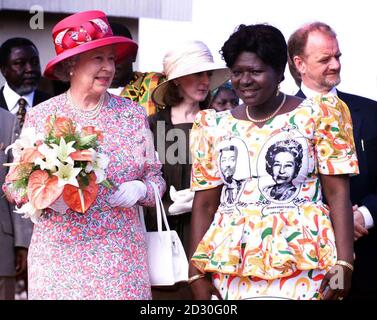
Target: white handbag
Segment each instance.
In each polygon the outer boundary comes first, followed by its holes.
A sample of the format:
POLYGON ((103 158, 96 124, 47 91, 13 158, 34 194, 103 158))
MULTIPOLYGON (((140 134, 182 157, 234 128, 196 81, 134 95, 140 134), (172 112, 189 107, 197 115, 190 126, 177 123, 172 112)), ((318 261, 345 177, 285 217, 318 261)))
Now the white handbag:
POLYGON ((147 244, 148 265, 150 281, 152 286, 165 286, 174 285, 175 283, 188 280, 188 261, 181 241, 176 231, 170 230, 163 204, 162 203, 157 186, 152 182, 156 203, 157 223, 157 231, 146 232, 143 210, 140 206, 139 211, 141 223, 144 230, 147 244), (162 231, 162 221, 163 219, 166 231, 162 231))

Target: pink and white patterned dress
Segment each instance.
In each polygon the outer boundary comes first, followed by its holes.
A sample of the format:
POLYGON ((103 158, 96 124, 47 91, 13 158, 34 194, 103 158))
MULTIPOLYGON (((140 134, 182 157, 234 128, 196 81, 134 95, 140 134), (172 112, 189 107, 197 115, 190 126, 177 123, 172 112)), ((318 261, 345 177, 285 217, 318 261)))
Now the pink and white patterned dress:
MULTIPOLYGON (((35 225, 28 256, 29 288, 29 299, 151 299, 151 292, 147 266, 146 244, 137 211, 137 206, 128 209, 110 207, 108 200, 114 191, 106 188, 101 185, 96 199, 88 211, 83 214, 68 209, 62 214, 49 209, 45 210, 40 222, 35 225)), ((79 126, 93 125, 104 134, 97 151, 104 153, 111 159, 106 172, 108 178, 117 186, 127 181, 142 180, 147 186, 147 198, 137 203, 144 206, 154 206, 155 200, 150 182, 154 182, 162 194, 165 189, 165 183, 161 176, 161 165, 155 157, 153 152, 149 154, 148 149, 154 150, 151 138, 146 132, 148 125, 144 108, 127 99, 112 95, 108 104, 103 106, 98 116, 93 119, 80 118, 74 107, 67 103, 67 97, 64 93, 45 102, 32 109, 26 116, 25 127, 36 127, 37 132, 43 132, 43 127, 47 117, 52 114, 70 118, 79 126)))

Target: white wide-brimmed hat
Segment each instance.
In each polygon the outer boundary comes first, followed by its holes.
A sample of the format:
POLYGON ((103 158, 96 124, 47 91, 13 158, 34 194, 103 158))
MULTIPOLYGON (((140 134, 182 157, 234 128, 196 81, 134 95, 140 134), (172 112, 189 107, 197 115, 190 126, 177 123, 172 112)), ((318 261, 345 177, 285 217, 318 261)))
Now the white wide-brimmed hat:
POLYGON ((169 81, 173 80, 180 77, 206 71, 212 71, 212 75, 210 79, 210 91, 220 86, 230 78, 230 70, 224 65, 218 64, 214 62, 213 57, 208 47, 202 41, 189 41, 179 45, 165 55, 163 61, 163 72, 166 76, 167 80, 156 87, 152 94, 152 99, 157 105, 164 106, 165 104, 163 99, 167 89, 169 81))

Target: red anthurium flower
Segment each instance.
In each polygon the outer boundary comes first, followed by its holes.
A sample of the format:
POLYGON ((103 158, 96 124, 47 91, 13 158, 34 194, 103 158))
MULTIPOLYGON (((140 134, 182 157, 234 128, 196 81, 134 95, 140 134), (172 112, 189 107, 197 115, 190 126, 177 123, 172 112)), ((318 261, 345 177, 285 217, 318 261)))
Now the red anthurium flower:
POLYGON ((62 193, 64 187, 58 187, 58 176, 50 176, 46 171, 40 170, 36 170, 30 175, 28 183, 27 193, 30 200, 33 206, 37 209, 45 209, 57 199, 62 193))
POLYGON ((32 163, 38 158, 44 158, 44 156, 38 151, 37 147, 33 147, 35 148, 26 148, 22 151, 21 156, 20 162, 23 163, 32 163))
POLYGON ((74 161, 93 161, 93 151, 91 150, 77 150, 77 151, 70 153, 69 157, 70 156, 74 161))
POLYGON ((96 182, 96 174, 92 173, 88 175, 89 179, 89 185, 84 187, 78 188, 71 185, 65 185, 63 192, 63 198, 66 204, 73 210, 77 212, 85 213, 86 211, 92 204, 95 200, 98 192, 99 186, 96 182))

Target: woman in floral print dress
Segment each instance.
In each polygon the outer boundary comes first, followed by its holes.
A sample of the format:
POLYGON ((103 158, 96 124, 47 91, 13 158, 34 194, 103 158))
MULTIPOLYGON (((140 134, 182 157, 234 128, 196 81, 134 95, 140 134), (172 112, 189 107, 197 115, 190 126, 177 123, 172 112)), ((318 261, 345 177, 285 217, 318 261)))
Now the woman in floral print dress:
POLYGON ((287 49, 284 37, 278 29, 268 25, 242 26, 226 41, 222 49, 223 56, 231 72, 232 83, 244 104, 232 110, 217 113, 213 110, 202 111, 196 118, 191 135, 193 163, 192 189, 196 191, 192 216, 190 280, 194 297, 198 299, 208 299, 213 295, 223 299, 342 299, 349 290, 353 266, 353 237, 352 212, 348 188, 348 174, 358 174, 358 166, 352 138, 352 126, 347 106, 335 97, 319 97, 313 100, 302 100, 279 92, 278 85, 282 81, 287 59, 287 49), (331 281, 332 276, 338 277, 338 287, 331 281), (322 190, 326 197, 328 205, 323 203, 322 190))
POLYGON ((53 32, 57 55, 46 67, 45 75, 51 78, 69 78, 71 85, 69 91, 47 101, 32 109, 27 115, 25 127, 35 127, 39 133, 43 133, 43 127, 49 114, 71 118, 78 126, 93 126, 102 132, 103 137, 97 151, 106 154, 110 160, 106 173, 108 178, 116 187, 110 189, 100 186, 96 200, 84 214, 68 209, 46 209, 39 222, 35 224, 28 257, 29 285, 29 299, 151 299, 151 293, 147 265, 146 243, 138 215, 137 205, 151 206, 155 204, 152 182, 156 184, 162 194, 165 188, 165 183, 161 176, 161 165, 155 158, 152 138, 146 134, 148 125, 144 108, 127 99, 111 95, 106 92, 114 75, 115 66, 114 61, 135 53, 137 44, 126 38, 112 36, 106 17, 101 11, 89 11, 70 16, 56 25, 53 32))

